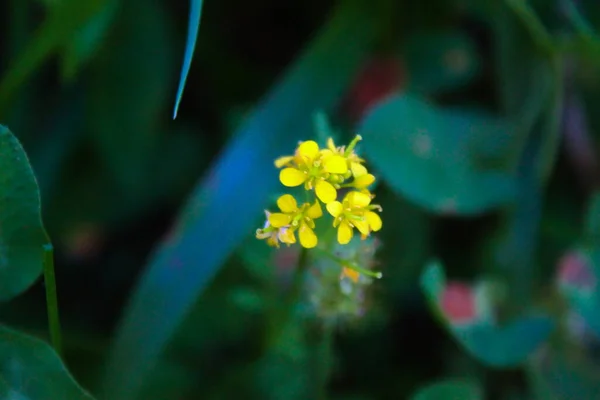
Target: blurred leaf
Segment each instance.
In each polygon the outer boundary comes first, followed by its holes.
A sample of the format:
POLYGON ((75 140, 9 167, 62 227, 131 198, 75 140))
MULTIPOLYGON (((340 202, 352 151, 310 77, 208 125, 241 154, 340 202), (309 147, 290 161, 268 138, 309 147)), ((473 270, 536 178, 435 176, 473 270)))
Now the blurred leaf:
POLYGON ((517 319, 502 327, 486 325, 460 326, 455 326, 451 328, 456 339, 476 358, 487 365, 498 368, 508 368, 517 367, 528 359, 548 338, 555 326, 554 322, 549 318, 544 316, 530 316, 517 319))
POLYGON ((596 191, 598 192, 593 193, 589 200, 588 209, 586 215, 586 232, 590 239, 596 244, 600 244, 600 192, 596 191))
POLYGON ((319 109, 327 110, 338 98, 366 52, 375 32, 375 25, 371 14, 356 4, 343 2, 338 13, 292 68, 283 81, 277 85, 237 134, 213 169, 198 187, 183 211, 177 229, 171 239, 158 250, 146 274, 142 279, 127 309, 108 364, 106 383, 107 397, 115 400, 135 398, 149 370, 198 296, 223 262, 248 232, 255 230, 252 226, 272 191, 277 187, 277 173, 272 160, 279 155, 288 153, 296 141, 310 135, 312 114, 319 109))
POLYGON ((427 297, 434 305, 438 303, 445 286, 446 282, 444 271, 439 261, 433 261, 428 264, 421 276, 421 285, 427 297))
POLYGON ((482 391, 479 385, 469 381, 456 379, 450 379, 431 384, 418 390, 411 398, 413 400, 482 400, 484 399, 482 391))
POLYGON ((494 321, 486 318, 486 313, 479 313, 479 318, 467 324, 455 324, 444 314, 441 308, 440 295, 446 285, 445 275, 440 262, 432 262, 427 266, 421 278, 421 285, 435 314, 442 318, 449 331, 460 344, 473 356, 487 365, 499 368, 506 368, 515 367, 524 362, 542 343, 546 341, 556 325, 549 317, 534 315, 518 318, 502 326, 498 326, 494 321))
POLYGON ((37 183, 26 154, 19 142, 8 129, 0 125, 0 257, 0 300, 5 301, 28 289, 41 274, 44 260, 44 247, 50 244, 41 219, 40 197, 37 183))
POLYGON ((5 327, 0 327, 0 398, 5 399, 34 400, 56 400, 60 399, 79 400, 93 400, 91 396, 77 384, 71 375, 64 366, 56 353, 44 342, 9 329, 5 327))
POLYGON ((137 0, 123 2, 118 18, 105 46, 96 58, 90 70, 87 86, 86 117, 88 127, 102 161, 113 174, 124 196, 133 196, 153 173, 149 164, 153 156, 163 150, 159 147, 161 114, 169 92, 170 82, 166 77, 171 73, 173 53, 169 41, 171 30, 164 15, 163 3, 137 0), (143 13, 138 12, 140 7, 144 9, 143 13))
MULTIPOLYGON (((490 140, 510 137, 510 127, 500 119, 471 111, 438 109, 413 95, 406 94, 393 97, 373 108, 363 121, 359 130, 365 138, 364 147, 368 158, 392 189, 430 211, 438 213, 451 213, 465 215, 479 214, 513 201, 515 194, 515 180, 508 171, 479 169, 477 165, 485 155, 474 156, 471 152, 477 139, 485 136, 490 140)), ((494 154, 494 158, 502 158, 501 154, 494 154)))
POLYGON ((509 0, 507 6, 497 7, 491 16, 494 33, 498 77, 497 82, 502 108, 507 119, 513 121, 518 150, 517 187, 517 202, 505 210, 494 244, 495 248, 483 261, 492 271, 506 279, 509 290, 506 312, 516 314, 530 303, 535 283, 536 263, 535 254, 543 204, 543 190, 555 165, 560 136, 559 119, 562 113, 562 81, 561 62, 547 32, 529 6, 509 0))
POLYGON ((107 0, 90 0, 86 1, 74 0, 62 0, 49 9, 47 17, 27 46, 13 62, 11 66, 0 81, 0 117, 6 114, 10 99, 20 87, 50 55, 72 40, 77 33, 102 7, 107 0))
POLYGON ((188 75, 190 69, 199 29, 200 25, 203 4, 203 0, 190 0, 190 6, 188 28, 187 38, 185 51, 184 60, 180 76, 180 78, 173 115, 173 119, 176 118, 188 75))
POLYGON ((91 58, 101 45, 117 13, 119 2, 116 0, 107 0, 103 6, 81 29, 64 48, 61 69, 63 78, 68 79, 73 79, 80 67, 91 58))
POLYGON ((428 32, 411 35, 405 45, 404 54, 409 76, 409 83, 408 88, 422 93, 435 93, 459 88, 469 83, 480 70, 480 60, 475 47, 475 43, 465 34, 458 31, 449 31, 445 32, 428 32))
POLYGON ((542 353, 540 357, 536 357, 528 368, 528 374, 534 389, 540 395, 535 399, 545 400, 600 399, 600 376, 596 367, 573 355, 575 352, 568 348, 564 350, 549 350, 542 353), (547 395, 551 392, 551 396, 547 395))

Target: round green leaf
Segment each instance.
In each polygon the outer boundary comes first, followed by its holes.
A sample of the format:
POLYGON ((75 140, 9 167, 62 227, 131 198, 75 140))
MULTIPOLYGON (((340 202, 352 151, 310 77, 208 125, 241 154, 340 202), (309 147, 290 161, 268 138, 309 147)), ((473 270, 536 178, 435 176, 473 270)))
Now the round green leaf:
POLYGON ((93 400, 93 397, 80 387, 75 381, 51 347, 42 341, 0 326, 0 398, 5 399, 34 400, 56 400, 60 399, 79 400, 93 400))
POLYGON ((481 388, 473 382, 465 380, 453 379, 449 379, 426 386, 420 389, 413 395, 412 400, 481 400, 484 398, 481 388))
POLYGON ((449 110, 439 109, 410 94, 393 96, 372 109, 362 122, 359 131, 364 137, 364 150, 369 161, 393 190, 432 212, 471 215, 479 214, 513 201, 516 193, 516 183, 510 167, 483 167, 484 164, 498 163, 510 159, 513 146, 505 142, 511 142, 511 131, 503 120, 481 113, 463 110, 449 110), (484 142, 488 143, 485 148, 480 145, 484 142))
POLYGON ((477 359, 490 366, 500 368, 509 368, 516 367, 522 363, 546 341, 556 325, 550 318, 543 316, 530 316, 518 319, 503 327, 485 324, 461 326, 452 326, 451 330, 456 339, 477 359))
POLYGON ((45 249, 51 246, 42 223, 41 216, 40 196, 37 183, 26 154, 15 136, 6 128, 0 125, 0 301, 5 301, 17 295, 25 290, 38 278, 42 271, 45 249))

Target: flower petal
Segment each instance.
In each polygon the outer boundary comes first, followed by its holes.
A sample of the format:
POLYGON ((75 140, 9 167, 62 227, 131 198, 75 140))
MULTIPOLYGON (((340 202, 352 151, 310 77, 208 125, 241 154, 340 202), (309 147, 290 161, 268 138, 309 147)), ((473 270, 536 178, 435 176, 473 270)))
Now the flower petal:
POLYGON ((344 157, 337 155, 333 155, 328 157, 324 160, 324 170, 329 173, 338 174, 345 174, 348 170, 346 159, 344 157))
POLYGON ((382 221, 380 217, 377 213, 370 211, 365 212, 365 217, 372 231, 379 231, 382 227, 382 221))
POLYGON ((343 245, 349 243, 353 236, 353 230, 351 226, 345 221, 342 221, 339 226, 338 228, 337 235, 337 239, 339 243, 343 245))
POLYGON ((330 136, 327 141, 327 145, 328 149, 332 152, 336 152, 337 150, 337 149, 334 142, 332 138, 330 136))
POLYGON ((322 209, 319 202, 315 200, 315 203, 308 209, 306 214, 309 218, 314 219, 320 218, 323 214, 322 209))
POLYGON ((315 192, 317 196, 323 203, 327 204, 337 199, 337 192, 333 185, 327 181, 319 180, 315 186, 315 192))
POLYGON ((291 222, 292 218, 292 216, 287 214, 279 213, 272 213, 269 217, 269 221, 271 225, 272 226, 276 228, 280 228, 287 225, 291 222))
POLYGON ((352 184, 355 188, 360 189, 366 188, 367 187, 373 183, 376 179, 374 175, 370 174, 365 174, 355 178, 352 184))
POLYGON ((299 237, 301 245, 306 248, 312 248, 316 246, 318 242, 318 238, 312 229, 305 224, 302 224, 299 229, 299 237))
POLYGON ((292 244, 296 243, 296 238, 293 230, 288 228, 283 228, 279 230, 278 236, 279 240, 284 243, 288 244, 292 244))
POLYGON ((342 214, 343 210, 343 204, 338 201, 334 201, 327 204, 326 207, 329 213, 335 218, 339 217, 342 214))
POLYGON ((276 168, 280 168, 286 165, 292 161, 293 161, 294 157, 295 156, 283 156, 281 157, 280 157, 275 160, 275 164, 276 168))
POLYGON ((360 275, 356 270, 344 266, 340 277, 342 280, 345 276, 351 280, 355 283, 357 283, 359 279, 360 275))
POLYGON ((272 235, 270 234, 273 232, 266 232, 262 229, 257 229, 256 232, 256 238, 259 239, 265 239, 272 235))
POLYGON ((297 203, 295 199, 292 195, 288 194, 284 194, 277 199, 277 204, 280 210, 284 213, 293 213, 297 211, 298 209, 297 203))
POLYGON ((281 182, 284 186, 291 187, 295 187, 300 185, 306 181, 307 175, 297 169, 293 168, 286 168, 281 170, 279 178, 281 182))
POLYGON ((325 159, 334 155, 331 150, 327 149, 321 149, 320 152, 322 159, 325 159))
POLYGON ((351 207, 363 208, 369 205, 371 200, 371 197, 367 194, 361 192, 355 191, 351 191, 353 192, 349 192, 346 196, 346 199, 351 207))
POLYGON ((276 236, 271 236, 267 239, 267 243, 269 246, 279 248, 279 241, 278 241, 276 236))
POLYGON ((352 220, 352 224, 358 229, 363 236, 368 236, 370 233, 370 229, 368 221, 367 222, 366 218, 361 220, 360 219, 356 220, 352 220))
POLYGON ((319 148, 318 144, 314 141, 305 141, 300 144, 297 149, 297 154, 302 158, 304 162, 308 163, 312 163, 312 162, 319 154, 319 148))
POLYGON ((351 162, 351 166, 350 166, 353 176, 356 178, 360 177, 367 174, 368 173, 367 168, 358 162, 351 162))

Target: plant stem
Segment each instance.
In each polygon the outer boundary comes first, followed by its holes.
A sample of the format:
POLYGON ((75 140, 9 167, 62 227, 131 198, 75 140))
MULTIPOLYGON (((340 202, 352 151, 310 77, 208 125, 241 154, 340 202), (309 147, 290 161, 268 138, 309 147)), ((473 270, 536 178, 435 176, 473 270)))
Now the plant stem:
POLYGON ((304 283, 304 277, 309 265, 308 262, 308 252, 306 248, 301 247, 300 254, 298 260, 297 266, 294 272, 293 280, 284 304, 284 308, 278 312, 276 314, 271 325, 267 345, 276 345, 282 335, 287 327, 294 314, 295 308, 301 296, 304 283))
POLYGON ((49 243, 44 246, 44 277, 46 293, 47 310, 50 335, 52 345, 59 356, 62 356, 62 340, 57 295, 56 282, 54 266, 54 257, 53 246, 49 243))
POLYGON ((333 325, 326 321, 323 325, 316 328, 317 340, 315 344, 315 352, 313 360, 313 365, 314 381, 316 385, 316 389, 315 398, 321 400, 327 399, 327 390, 333 362, 333 325))

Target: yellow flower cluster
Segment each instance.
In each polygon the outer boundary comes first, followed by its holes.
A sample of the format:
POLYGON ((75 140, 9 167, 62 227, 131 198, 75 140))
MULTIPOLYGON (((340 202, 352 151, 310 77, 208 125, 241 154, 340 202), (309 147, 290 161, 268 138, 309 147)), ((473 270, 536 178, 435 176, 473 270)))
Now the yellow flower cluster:
POLYGON ((280 242, 289 245, 296 243, 296 231, 301 245, 306 248, 314 248, 318 243, 314 221, 323 215, 321 203, 325 204, 326 209, 334 218, 333 227, 337 229, 337 239, 340 244, 350 243, 356 228, 364 239, 382 227, 381 217, 374 210, 381 211, 381 206, 370 203, 374 197, 367 188, 375 181, 375 177, 367 171, 363 161, 354 151, 355 146, 362 139, 359 135, 346 147, 336 147, 331 137, 327 143, 327 148, 321 149, 315 141, 304 141, 299 144, 294 154, 278 158, 274 165, 281 170, 278 178, 285 187, 297 187, 302 185, 308 193, 314 193, 314 202, 307 202, 299 206, 294 197, 287 193, 278 198, 277 203, 280 212, 274 213, 266 211, 266 222, 262 229, 257 229, 256 238, 265 239, 269 245, 279 247, 280 242), (337 201, 338 190, 347 188, 350 190, 341 201, 337 201))

